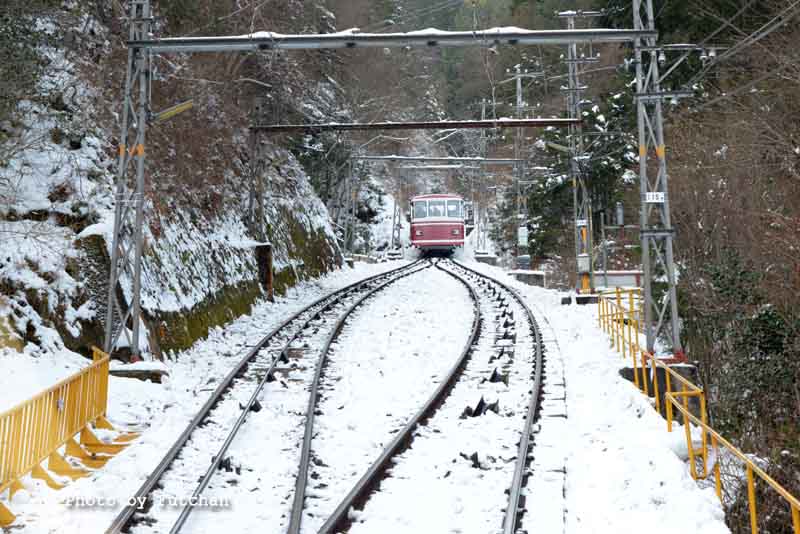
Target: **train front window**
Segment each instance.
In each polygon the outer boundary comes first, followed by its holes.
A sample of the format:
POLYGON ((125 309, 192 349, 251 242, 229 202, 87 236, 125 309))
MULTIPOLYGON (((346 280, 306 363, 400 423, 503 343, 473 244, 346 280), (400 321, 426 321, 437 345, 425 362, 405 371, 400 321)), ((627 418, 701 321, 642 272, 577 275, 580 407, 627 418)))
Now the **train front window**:
POLYGON ((457 200, 447 200, 447 216, 451 218, 457 218, 461 217, 461 202, 457 200))
POLYGON ((416 219, 427 218, 427 201, 417 201, 413 203, 413 218, 416 219))
POLYGON ((445 200, 433 200, 429 202, 429 217, 445 217, 445 200))

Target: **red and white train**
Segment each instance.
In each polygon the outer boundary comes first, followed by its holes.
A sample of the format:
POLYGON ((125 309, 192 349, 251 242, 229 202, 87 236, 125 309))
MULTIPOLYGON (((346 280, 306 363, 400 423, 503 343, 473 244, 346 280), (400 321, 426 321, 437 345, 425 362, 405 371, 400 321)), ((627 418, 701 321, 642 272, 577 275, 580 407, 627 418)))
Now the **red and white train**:
POLYGON ((451 252, 458 247, 463 247, 465 238, 464 201, 461 197, 451 194, 430 194, 417 196, 411 199, 411 217, 410 240, 412 245, 422 251, 438 251, 451 252))

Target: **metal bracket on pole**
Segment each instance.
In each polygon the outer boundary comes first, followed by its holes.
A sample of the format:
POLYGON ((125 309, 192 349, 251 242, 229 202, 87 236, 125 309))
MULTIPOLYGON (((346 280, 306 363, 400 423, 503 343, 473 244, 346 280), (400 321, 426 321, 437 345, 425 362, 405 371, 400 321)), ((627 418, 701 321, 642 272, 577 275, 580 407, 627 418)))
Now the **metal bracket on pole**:
MULTIPOLYGON (((659 66, 656 37, 635 38, 636 92, 639 144, 640 187, 641 199, 640 226, 644 285, 646 350, 654 354, 656 339, 665 338, 677 358, 683 358, 683 349, 680 337, 673 246, 673 236, 669 205, 668 178, 663 126, 662 92, 660 86, 659 66), (662 277, 666 282, 665 294, 656 300, 653 295, 653 280, 662 277)), ((652 0, 633 0, 634 30, 655 30, 655 17, 652 0)))
MULTIPOLYGON (((145 180, 145 138, 150 106, 151 52, 145 48, 130 46, 128 52, 121 134, 119 141, 119 158, 115 189, 115 213, 111 252, 111 261, 106 314, 104 352, 111 353, 126 345, 130 347, 132 360, 138 359, 140 352, 139 339, 141 327, 141 306, 140 302, 145 180), (126 304, 122 280, 131 282, 130 305, 126 304)), ((152 20, 149 0, 131 0, 129 41, 134 42, 150 39, 152 20)))

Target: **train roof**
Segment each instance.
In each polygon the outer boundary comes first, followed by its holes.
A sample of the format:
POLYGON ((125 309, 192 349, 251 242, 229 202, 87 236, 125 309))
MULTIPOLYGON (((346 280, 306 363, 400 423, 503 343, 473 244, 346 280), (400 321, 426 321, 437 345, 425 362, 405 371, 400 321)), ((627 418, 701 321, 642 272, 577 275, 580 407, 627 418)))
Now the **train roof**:
POLYGON ((418 200, 443 199, 455 199, 464 200, 460 195, 452 194, 426 194, 422 195, 416 196, 410 199, 412 202, 418 200))

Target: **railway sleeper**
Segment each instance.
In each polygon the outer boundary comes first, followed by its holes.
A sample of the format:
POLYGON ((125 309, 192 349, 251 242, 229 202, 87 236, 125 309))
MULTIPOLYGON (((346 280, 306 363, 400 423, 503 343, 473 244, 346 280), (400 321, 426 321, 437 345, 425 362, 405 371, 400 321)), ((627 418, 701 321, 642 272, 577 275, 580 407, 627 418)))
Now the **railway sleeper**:
POLYGON ((491 411, 499 415, 500 408, 499 407, 499 400, 489 403, 486 402, 482 395, 475 407, 467 406, 462 413, 460 419, 465 419, 468 417, 478 417, 483 415, 489 411, 491 411))
POLYGON ((484 378, 481 383, 489 382, 492 383, 503 383, 508 387, 509 379, 509 375, 506 373, 500 373, 497 367, 495 367, 490 378, 486 379, 484 378))

